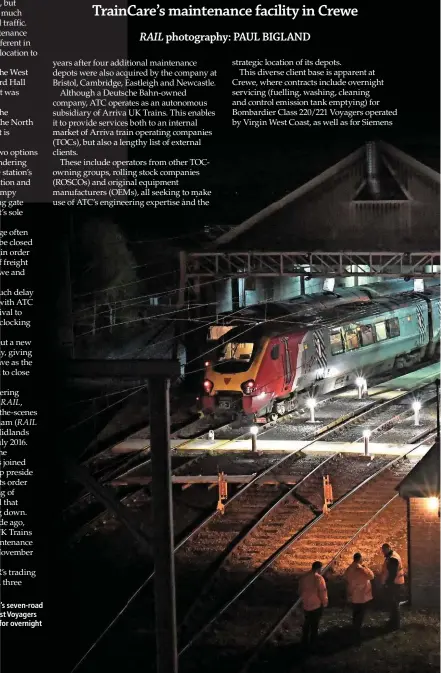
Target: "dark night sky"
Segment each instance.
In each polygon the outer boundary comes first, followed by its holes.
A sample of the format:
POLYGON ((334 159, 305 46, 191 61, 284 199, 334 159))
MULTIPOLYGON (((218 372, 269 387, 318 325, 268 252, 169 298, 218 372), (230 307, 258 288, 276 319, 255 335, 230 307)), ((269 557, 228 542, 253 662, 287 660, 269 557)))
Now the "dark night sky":
MULTIPOLYGON (((134 19, 129 21, 130 58, 171 59, 197 59, 201 67, 217 68, 220 76, 211 104, 216 111, 213 139, 191 153, 195 156, 208 156, 213 163, 200 184, 214 190, 211 208, 175 212, 162 209, 160 213, 130 211, 130 235, 141 236, 160 228, 163 237, 165 221, 169 235, 200 229, 204 224, 236 224, 330 166, 367 141, 376 138, 385 140, 438 170, 439 160, 439 8, 432 8, 429 14, 411 5, 412 16, 400 2, 359 3, 359 16, 355 18, 271 19, 182 19, 167 23, 158 20, 134 19), (246 130, 231 128, 231 99, 232 59, 265 58, 301 58, 338 60, 349 69, 375 69, 386 85, 381 90, 382 107, 393 109, 398 107, 399 117, 393 127, 365 127, 360 131, 340 128, 320 130, 295 128, 246 130), (136 39, 140 30, 157 30, 199 33, 264 30, 283 31, 293 30, 310 32, 312 36, 310 43, 265 43, 194 46, 189 43, 166 47, 158 44, 139 44, 136 39)), ((357 6, 344 3, 329 6, 357 6)), ((269 7, 276 3, 262 3, 269 7)), ((254 7, 254 3, 242 4, 254 7)))

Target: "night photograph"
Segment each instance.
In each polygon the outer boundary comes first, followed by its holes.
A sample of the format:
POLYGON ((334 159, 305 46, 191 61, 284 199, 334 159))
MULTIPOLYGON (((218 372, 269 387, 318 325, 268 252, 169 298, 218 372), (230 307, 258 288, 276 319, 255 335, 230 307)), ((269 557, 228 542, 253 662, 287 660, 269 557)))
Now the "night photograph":
POLYGON ((440 553, 440 218, 439 7, 407 14, 397 3, 352 7, 266 3, 244 6, 93 4, 83 0, 60 7, 52 0, 41 11, 22 0, 8 0, 1 9, 0 210, 0 506, 1 666, 21 673, 52 661, 58 673, 195 673, 202 671, 305 673, 438 673, 439 669, 440 553))

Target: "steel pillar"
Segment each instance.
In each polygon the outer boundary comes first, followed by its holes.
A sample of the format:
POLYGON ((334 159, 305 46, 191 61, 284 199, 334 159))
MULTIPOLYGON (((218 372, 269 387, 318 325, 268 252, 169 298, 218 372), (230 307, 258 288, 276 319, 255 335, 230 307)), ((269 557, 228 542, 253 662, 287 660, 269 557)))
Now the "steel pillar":
POLYGON ((174 561, 174 545, 172 491, 170 448, 169 380, 153 376, 149 381, 150 413, 150 441, 152 461, 153 522, 154 526, 153 539, 155 566, 155 601, 157 673, 178 673, 176 611, 174 561))

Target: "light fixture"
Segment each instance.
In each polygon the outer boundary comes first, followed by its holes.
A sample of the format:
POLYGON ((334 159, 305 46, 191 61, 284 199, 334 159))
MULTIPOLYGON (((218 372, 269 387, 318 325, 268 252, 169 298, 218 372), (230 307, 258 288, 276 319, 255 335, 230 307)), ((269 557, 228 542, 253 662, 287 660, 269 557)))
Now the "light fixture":
POLYGON ((422 406, 420 401, 417 400, 412 403, 412 408, 414 412, 414 425, 419 427, 420 423, 420 414, 421 406, 422 406))
POLYGON ((430 511, 435 512, 433 511, 438 511, 440 506, 439 498, 437 497, 431 497, 427 498, 427 507, 430 511))
POLYGON ((253 425, 250 429, 251 438, 252 442, 251 449, 253 453, 255 453, 257 449, 257 439, 258 427, 253 425))
POLYGON ((369 456, 369 440, 371 435, 371 431, 367 429, 363 431, 364 445, 364 454, 365 456, 369 456))
POLYGON ((310 423, 315 423, 315 408, 317 404, 317 402, 315 398, 308 398, 306 403, 310 411, 310 423))
POLYGON ((367 382, 365 378, 363 377, 357 377, 355 381, 355 383, 358 389, 358 399, 362 399, 362 398, 367 391, 367 382))

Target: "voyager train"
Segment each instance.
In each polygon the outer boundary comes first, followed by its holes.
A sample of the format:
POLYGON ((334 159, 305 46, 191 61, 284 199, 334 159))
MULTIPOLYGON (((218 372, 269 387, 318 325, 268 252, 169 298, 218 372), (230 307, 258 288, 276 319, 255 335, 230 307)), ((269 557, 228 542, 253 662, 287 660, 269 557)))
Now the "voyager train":
POLYGON ((411 292, 362 300, 337 302, 330 307, 318 308, 317 301, 309 311, 299 305, 290 314, 286 309, 262 319, 229 325, 226 332, 216 342, 211 361, 206 363, 203 386, 202 407, 205 414, 233 413, 238 416, 245 415, 255 420, 263 418, 272 420, 296 407, 298 393, 324 394, 349 385, 359 376, 374 376, 396 369, 403 369, 421 361, 439 357, 440 347, 440 300, 439 285, 433 284, 422 292, 411 292))

